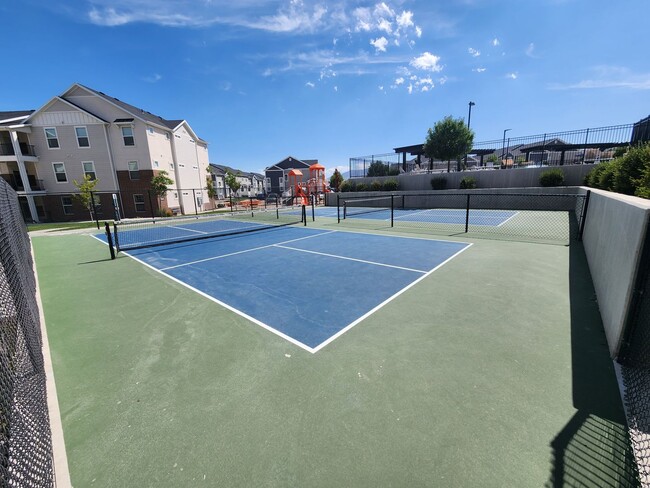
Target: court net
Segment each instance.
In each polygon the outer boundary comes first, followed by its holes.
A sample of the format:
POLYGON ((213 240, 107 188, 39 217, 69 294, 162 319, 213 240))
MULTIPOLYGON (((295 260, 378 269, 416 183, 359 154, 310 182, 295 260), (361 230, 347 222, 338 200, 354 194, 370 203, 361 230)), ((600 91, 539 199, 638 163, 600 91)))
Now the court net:
POLYGON ((122 251, 215 237, 249 233, 302 223, 306 223, 306 211, 304 206, 286 209, 261 210, 249 212, 227 212, 185 217, 115 222, 113 228, 113 237, 116 250, 122 251))
POLYGON ((343 219, 351 218, 357 215, 361 215, 378 212, 385 212, 389 219, 394 202, 394 198, 390 195, 386 196, 365 198, 350 198, 343 200, 342 204, 343 212, 343 219))

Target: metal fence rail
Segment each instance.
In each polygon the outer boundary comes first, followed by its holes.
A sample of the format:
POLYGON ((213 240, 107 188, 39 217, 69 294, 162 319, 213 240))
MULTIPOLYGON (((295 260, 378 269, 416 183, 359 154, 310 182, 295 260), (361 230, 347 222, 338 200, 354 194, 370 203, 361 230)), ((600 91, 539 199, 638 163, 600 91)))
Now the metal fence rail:
MULTIPOLYGON (((650 117, 638 123, 513 137, 505 137, 513 134, 505 131, 502 139, 475 142, 471 151, 466 155, 459 155, 458 160, 451 160, 451 170, 511 169, 535 166, 556 166, 574 164, 596 163, 614 158, 617 147, 625 146, 650 139, 650 117)), ((349 178, 384 176, 389 174, 370 174, 378 169, 378 162, 383 164, 386 172, 393 174, 442 172, 447 171, 448 161, 428 160, 421 151, 409 153, 392 153, 349 158, 349 178)))
POLYGON ((29 241, 19 207, 17 195, 4 180, 0 179, 0 477, 2 486, 23 487, 54 487, 53 460, 49 419, 47 407, 46 380, 43 361, 39 314, 35 296, 36 286, 29 241))
POLYGON ((561 244, 568 244, 571 239, 580 238, 589 194, 531 194, 458 192, 444 194, 430 192, 396 195, 385 195, 376 197, 345 195, 337 197, 339 224, 372 229, 395 228, 402 232, 426 233, 446 235, 466 235, 470 237, 515 240, 561 244))

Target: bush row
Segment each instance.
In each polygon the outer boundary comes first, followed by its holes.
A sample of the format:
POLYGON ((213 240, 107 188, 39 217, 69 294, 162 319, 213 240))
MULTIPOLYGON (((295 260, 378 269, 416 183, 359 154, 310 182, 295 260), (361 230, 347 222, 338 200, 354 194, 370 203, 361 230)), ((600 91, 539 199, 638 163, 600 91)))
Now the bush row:
POLYGON ((610 161, 600 163, 585 176, 584 185, 591 187, 650 199, 650 142, 630 148, 623 155, 610 161))
MULTIPOLYGON (((561 186, 564 182, 564 173, 559 169, 552 169, 541 173, 539 180, 540 186, 546 187, 561 186)), ((444 190, 447 186, 447 179, 444 177, 435 177, 431 179, 430 183, 433 190, 444 190)), ((477 188, 477 184, 475 178, 471 177, 465 177, 460 181, 459 188, 462 189, 472 189, 477 188)))
POLYGON ((351 180, 347 180, 342 183, 340 187, 340 192, 350 192, 373 191, 396 191, 398 188, 398 181, 395 179, 390 179, 383 182, 376 180, 372 181, 370 184, 362 183, 357 183, 351 180))

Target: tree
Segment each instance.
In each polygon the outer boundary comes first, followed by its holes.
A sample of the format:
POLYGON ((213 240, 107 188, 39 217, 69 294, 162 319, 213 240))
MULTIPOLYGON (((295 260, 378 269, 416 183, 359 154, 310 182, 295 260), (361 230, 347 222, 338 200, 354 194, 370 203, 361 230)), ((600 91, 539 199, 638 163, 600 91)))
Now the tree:
POLYGON ((367 177, 375 177, 386 176, 388 172, 388 168, 387 164, 382 161, 376 161, 371 163, 367 171, 367 177))
POLYGON ((99 180, 85 173, 83 180, 81 182, 77 182, 77 180, 73 180, 73 184, 77 187, 80 193, 73 195, 73 198, 89 211, 91 220, 94 220, 93 212, 93 208, 98 202, 97 197, 92 193, 99 180))
POLYGON ((217 193, 212 176, 212 170, 210 166, 208 166, 206 170, 207 171, 206 182, 206 188, 208 196, 210 199, 215 200, 217 197, 217 193))
POLYGON ((343 176, 341 174, 338 170, 339 169, 335 169, 334 172, 330 178, 329 183, 330 183, 330 187, 334 189, 337 193, 339 191, 340 187, 344 180, 343 176))
POLYGON ((225 179, 225 183, 230 189, 232 193, 237 193, 241 186, 240 182, 237 181, 237 177, 240 173, 238 171, 237 175, 234 174, 228 170, 226 173, 225 179))
POLYGON ((429 128, 424 148, 425 155, 431 160, 436 159, 448 161, 448 172, 450 172, 450 162, 453 158, 458 160, 472 149, 474 134, 466 125, 462 118, 457 119, 447 116, 443 120, 436 123, 433 129, 429 128))
POLYGON ((169 178, 168 174, 165 170, 161 170, 151 179, 150 186, 151 192, 158 198, 158 202, 160 207, 162 207, 162 198, 164 198, 168 190, 169 185, 173 185, 174 181, 169 178))

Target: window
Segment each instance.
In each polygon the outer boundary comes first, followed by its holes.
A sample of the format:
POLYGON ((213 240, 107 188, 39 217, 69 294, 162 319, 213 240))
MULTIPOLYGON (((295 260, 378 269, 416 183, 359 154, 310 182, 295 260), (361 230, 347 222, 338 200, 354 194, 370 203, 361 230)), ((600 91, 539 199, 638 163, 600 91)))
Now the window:
POLYGON ((64 183, 68 181, 65 169, 64 163, 52 163, 57 183, 58 182, 64 183))
POLYGON ((179 162, 179 167, 183 168, 186 166, 184 164, 180 163, 179 162))
POLYGON ((132 127, 123 127, 121 128, 124 144, 126 146, 135 146, 134 138, 133 129, 132 127))
POLYGON ((135 211, 138 212, 146 212, 144 195, 142 194, 134 194, 133 196, 135 207, 135 211))
POLYGON ((170 136, 169 133, 165 133, 166 140, 170 141, 168 140, 170 140, 170 136))
POLYGON ((159 162, 154 160, 153 165, 156 168, 160 167, 159 166, 159 162))
POLYGON ((173 169, 174 169, 174 163, 170 163, 170 168, 173 169))
POLYGON ((130 161, 129 163, 128 161, 128 166, 129 176, 131 180, 139 180, 140 178, 139 170, 137 161, 130 161))
POLYGON ((94 194, 93 195, 94 205, 94 209, 97 214, 101 214, 102 213, 101 200, 100 195, 94 194))
POLYGON ((72 207, 72 197, 69 195, 65 195, 67 196, 62 196, 61 199, 63 209, 63 213, 66 215, 71 215, 73 214, 72 207))
POLYGON ((96 174, 94 164, 94 162, 90 161, 85 161, 87 162, 82 162, 82 163, 84 174, 89 176, 91 180, 96 180, 96 174))
POLYGON ((148 127, 148 133, 153 135, 154 133, 154 129, 152 127, 148 127))
POLYGON ((79 148, 90 147, 88 135, 86 127, 75 127, 75 131, 77 139, 78 146, 79 148))
POLYGON ((196 198, 197 202, 197 207, 200 209, 202 209, 203 201, 203 197, 200 195, 199 194, 196 198))
POLYGON ((49 148, 60 148, 59 144, 56 128, 44 128, 46 138, 48 145, 49 148))

